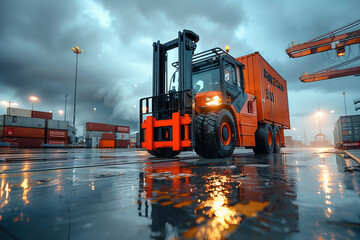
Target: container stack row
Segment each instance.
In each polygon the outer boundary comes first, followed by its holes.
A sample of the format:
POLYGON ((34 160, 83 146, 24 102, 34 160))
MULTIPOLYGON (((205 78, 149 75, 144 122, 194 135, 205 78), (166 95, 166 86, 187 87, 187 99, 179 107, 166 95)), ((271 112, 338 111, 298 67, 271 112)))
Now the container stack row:
POLYGON ((360 115, 353 115, 351 116, 342 116, 336 121, 334 129, 334 138, 335 146, 338 148, 343 149, 356 148, 360 148, 360 115))
POLYGON ((86 146, 89 148, 128 148, 130 144, 130 126, 119 126, 107 124, 90 122, 87 122, 86 125, 86 134, 85 132, 86 146))
POLYGON ((7 115, 0 116, 0 142, 12 143, 19 148, 39 148, 44 146, 45 144, 66 146, 68 141, 68 123, 64 121, 52 120, 52 113, 13 108, 7 108, 7 115))

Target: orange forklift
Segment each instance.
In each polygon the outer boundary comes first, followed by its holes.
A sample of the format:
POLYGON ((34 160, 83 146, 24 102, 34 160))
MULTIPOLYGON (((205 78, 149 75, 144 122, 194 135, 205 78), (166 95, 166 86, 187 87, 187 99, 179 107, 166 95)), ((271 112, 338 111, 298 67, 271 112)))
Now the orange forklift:
POLYGON ((188 29, 178 33, 178 38, 163 44, 158 41, 153 44, 153 96, 140 99, 140 140, 143 148, 147 149, 149 153, 157 157, 172 157, 177 155, 182 151, 188 151, 195 150, 198 155, 207 158, 216 158, 229 157, 233 152, 235 147, 241 147, 252 148, 256 154, 263 154, 280 153, 281 146, 285 146, 284 137, 284 129, 290 129, 289 113, 286 81, 256 52, 236 59, 220 48, 211 49, 200 53, 194 54, 200 36, 188 29), (168 51, 178 48, 178 61, 171 64, 176 70, 169 81, 168 74, 168 51))

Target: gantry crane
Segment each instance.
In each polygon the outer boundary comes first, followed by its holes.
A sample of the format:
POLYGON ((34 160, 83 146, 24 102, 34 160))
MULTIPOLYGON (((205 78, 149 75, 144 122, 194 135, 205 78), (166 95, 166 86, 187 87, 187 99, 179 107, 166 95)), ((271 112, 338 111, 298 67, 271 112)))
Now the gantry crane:
MULTIPOLYGON (((358 30, 342 33, 343 32, 360 25, 360 19, 350 24, 328 33, 320 36, 309 41, 301 44, 295 44, 292 41, 292 46, 287 49, 286 52, 291 58, 296 58, 318 53, 328 51, 334 49, 336 50, 338 56, 345 56, 345 46, 349 46, 355 44, 360 44, 360 30, 358 30)), ((344 69, 337 69, 360 59, 360 57, 356 57, 348 61, 332 67, 320 71, 312 74, 304 74, 299 78, 303 82, 310 82, 342 77, 360 74, 360 66, 344 69)))

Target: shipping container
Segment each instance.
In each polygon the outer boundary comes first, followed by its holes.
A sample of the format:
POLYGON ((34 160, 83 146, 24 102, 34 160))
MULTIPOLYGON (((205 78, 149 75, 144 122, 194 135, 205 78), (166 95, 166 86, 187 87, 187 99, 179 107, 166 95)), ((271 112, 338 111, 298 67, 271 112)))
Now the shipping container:
POLYGON ((116 132, 125 133, 130 133, 130 127, 126 126, 115 126, 115 130, 116 132))
POLYGON ((256 96, 257 108, 257 115, 258 121, 277 125, 284 128, 289 129, 290 125, 287 90, 287 83, 270 65, 257 51, 255 53, 237 58, 238 61, 245 65, 244 74, 244 78, 245 92, 256 96))
POLYGON ((130 144, 130 140, 115 140, 115 147, 118 148, 128 148, 130 144))
POLYGON ((354 115, 350 116, 342 116, 336 121, 334 129, 334 142, 336 147, 341 149, 354 148, 354 147, 359 148, 360 146, 360 115, 354 115))
POLYGON ((46 142, 47 144, 58 145, 63 145, 67 146, 67 140, 51 139, 47 139, 46 142))
POLYGON ((104 140, 115 140, 115 134, 113 133, 103 133, 101 139, 104 140))
POLYGON ((15 108, 7 108, 7 115, 13 116, 26 117, 31 118, 32 114, 32 111, 31 110, 15 108))
MULTIPOLYGON (((86 131, 85 133, 85 137, 86 139, 90 139, 94 137, 96 137, 101 138, 104 133, 109 133, 109 132, 96 131, 86 131)), ((111 133, 112 133, 114 132, 110 132, 111 133)))
POLYGON ((100 140, 99 143, 99 147, 102 148, 115 148, 115 140, 100 140))
POLYGON ((52 119, 52 113, 50 112, 33 111, 32 111, 31 113, 31 117, 34 118, 50 119, 52 119))
POLYGON ((116 133, 116 138, 114 139, 119 140, 130 140, 130 134, 128 133, 116 133))
POLYGON ((48 120, 47 123, 47 127, 48 129, 63 130, 67 130, 68 128, 68 123, 67 121, 55 120, 48 120))
POLYGON ((4 125, 4 115, 1 115, 0 118, 0 127, 4 125))
POLYGON ((22 127, 37 128, 45 128, 45 119, 35 118, 26 117, 14 116, 5 115, 4 118, 4 126, 22 127))
POLYGON ((47 139, 61 139, 65 140, 68 139, 68 131, 66 130, 59 130, 47 129, 46 134, 47 139))
POLYGON ((112 125, 99 123, 87 122, 86 125, 86 131, 94 131, 111 132, 115 132, 115 126, 112 125))
POLYGON ((19 149, 20 148, 41 148, 44 143, 44 139, 42 138, 20 138, 16 137, 18 138, 3 138, 2 141, 5 142, 12 142, 17 143, 19 149))
POLYGON ((2 137, 16 137, 27 138, 25 137, 34 138, 45 138, 45 129, 36 128, 18 127, 14 127, 4 126, 3 129, 2 133, 2 137))

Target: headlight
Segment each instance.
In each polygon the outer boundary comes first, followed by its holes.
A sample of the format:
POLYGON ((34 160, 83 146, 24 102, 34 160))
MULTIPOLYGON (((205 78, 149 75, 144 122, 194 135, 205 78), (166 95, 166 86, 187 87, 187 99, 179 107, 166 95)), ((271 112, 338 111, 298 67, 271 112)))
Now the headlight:
POLYGON ((215 96, 211 98, 207 97, 205 98, 206 102, 206 105, 211 106, 215 106, 220 104, 221 102, 221 98, 219 96, 215 96))

